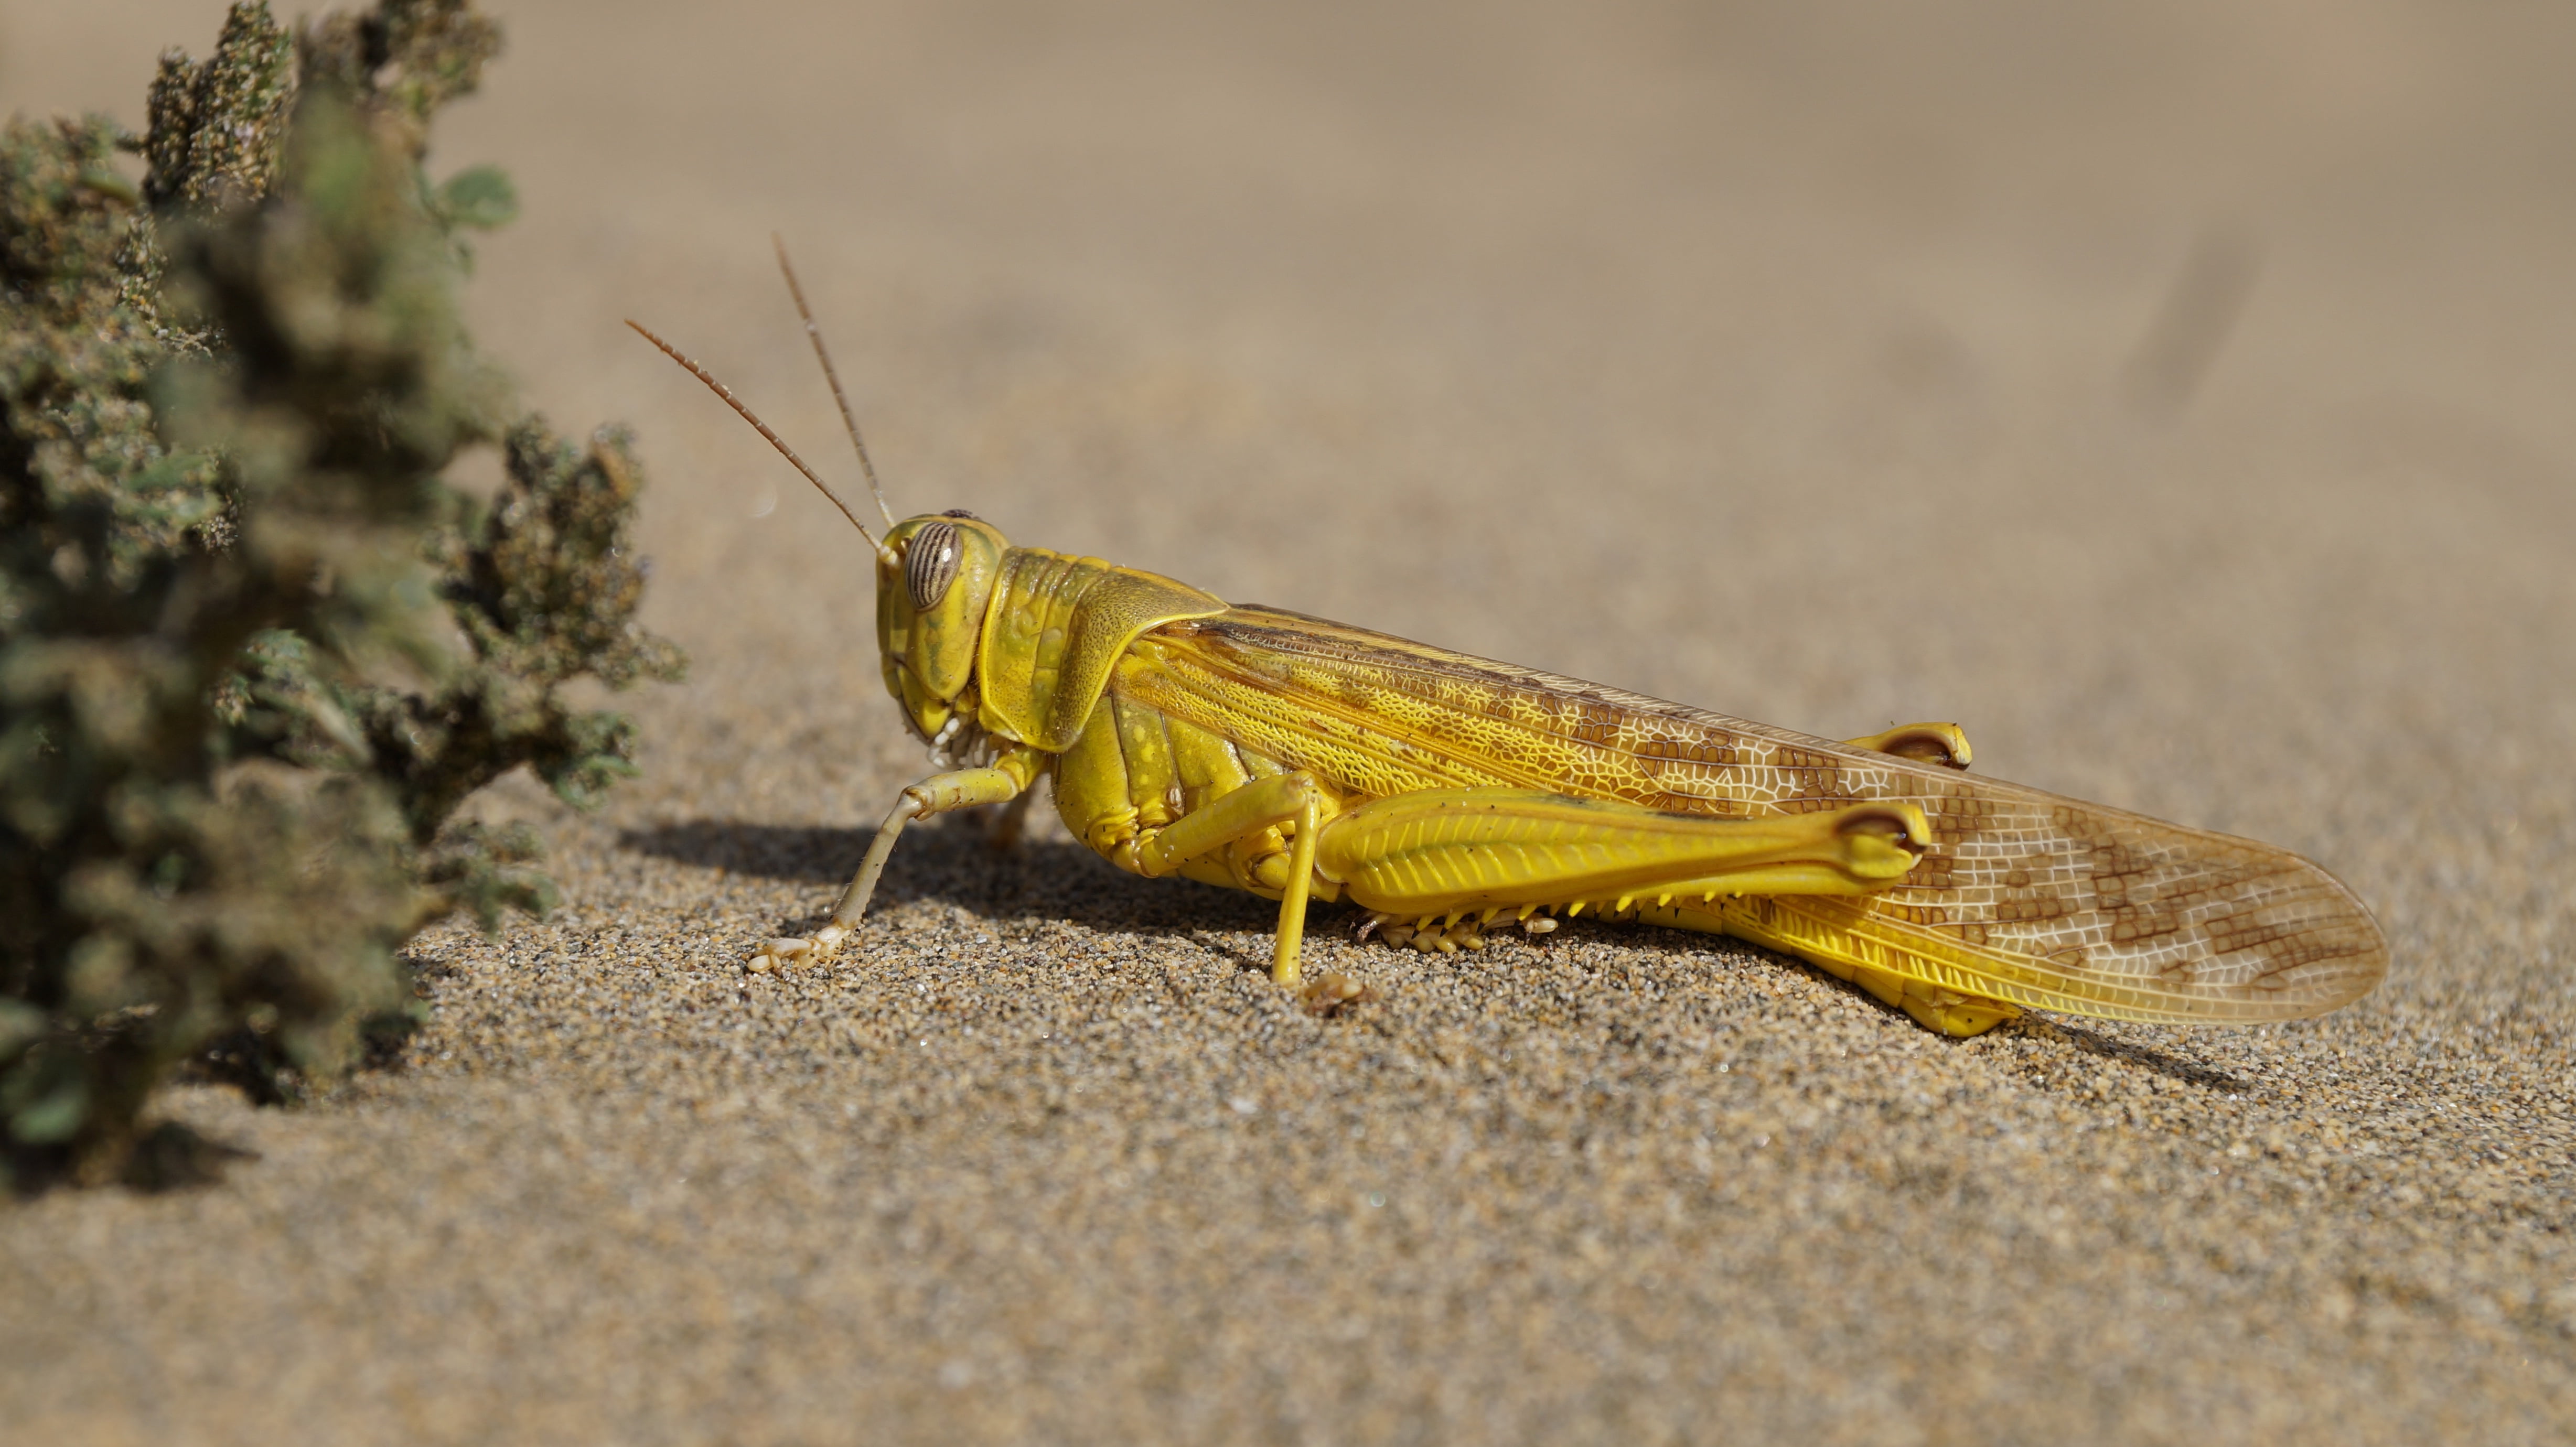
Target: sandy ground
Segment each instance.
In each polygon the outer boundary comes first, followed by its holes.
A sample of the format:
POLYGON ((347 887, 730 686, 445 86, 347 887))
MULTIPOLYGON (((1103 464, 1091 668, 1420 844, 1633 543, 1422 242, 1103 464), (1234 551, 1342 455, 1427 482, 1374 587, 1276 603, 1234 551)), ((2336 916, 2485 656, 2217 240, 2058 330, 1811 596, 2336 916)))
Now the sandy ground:
MULTIPOLYGON (((506 164, 527 216, 481 249, 478 330, 559 423, 631 419, 652 464, 653 620, 695 655, 691 683, 636 699, 650 773, 593 819, 511 786, 492 805, 544 820, 571 906, 493 941, 446 929, 418 943, 438 1012, 409 1061, 293 1111, 195 1087, 166 1109, 260 1158, 190 1194, 62 1193, 0 1210, 0 1434, 16 1442, 1638 1441, 2564 1441, 2576 1432, 2576 584, 2576 101, 2565 12, 2382 3, 1733 7, 527 4, 488 88, 442 131, 441 165, 506 164), (967 505, 1025 540, 1156 568, 1218 590, 1831 735, 1958 718, 1988 772, 2300 848, 2355 885, 2396 945, 2387 985, 2324 1021, 2192 1032, 2037 1019, 1956 1044, 1777 956, 1691 936, 1587 927, 1450 960, 1319 938, 1312 965, 1365 977, 1385 998, 1350 1019, 1311 1021, 1265 984, 1267 908, 1237 895, 1121 877, 1050 829, 1000 859, 962 822, 905 841, 864 948, 826 971, 753 979, 732 965, 754 938, 815 921, 919 757, 876 682, 865 553, 747 432, 617 325, 638 314, 704 355, 815 457, 836 457, 833 420, 767 256, 773 227, 797 247, 901 511, 967 505)), ((0 108, 139 108, 154 51, 211 44, 218 3, 0 3, 0 108)))

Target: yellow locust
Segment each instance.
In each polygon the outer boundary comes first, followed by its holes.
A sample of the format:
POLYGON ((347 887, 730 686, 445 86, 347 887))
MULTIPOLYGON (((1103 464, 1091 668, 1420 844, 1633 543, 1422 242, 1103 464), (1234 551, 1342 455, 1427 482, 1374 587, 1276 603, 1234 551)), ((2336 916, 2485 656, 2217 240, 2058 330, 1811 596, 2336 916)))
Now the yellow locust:
MULTIPOLYGON (((758 970, 828 955, 857 927, 896 839, 911 820, 976 805, 1012 804, 1011 829, 1042 777, 1072 834, 1121 869, 1247 890, 1280 901, 1273 976, 1293 986, 1309 900, 1345 900, 1368 912, 1362 930, 1423 949, 1475 948, 1501 927, 1543 932, 1578 912, 1736 937, 1803 959, 1952 1036, 1976 1035, 2028 1007, 2144 1022, 2247 1023, 2318 1015, 2361 997, 2385 974, 2388 948, 2363 904, 2326 871, 2289 851, 1965 773, 1971 751, 1954 724, 1921 724, 1839 743, 1216 595, 1142 570, 1010 543, 996 527, 960 510, 895 522, 879 491, 877 634, 884 680, 937 770, 904 790, 826 925, 808 938, 772 940, 751 963, 758 970)), ((820 488, 822 481, 703 368, 636 326, 747 418, 820 488)))

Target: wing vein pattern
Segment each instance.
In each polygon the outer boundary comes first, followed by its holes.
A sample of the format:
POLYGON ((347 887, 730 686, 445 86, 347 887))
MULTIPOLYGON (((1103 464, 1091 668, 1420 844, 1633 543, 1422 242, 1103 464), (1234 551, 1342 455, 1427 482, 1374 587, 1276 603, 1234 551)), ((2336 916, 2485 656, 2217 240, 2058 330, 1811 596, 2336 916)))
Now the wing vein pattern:
POLYGON ((2310 1015, 2365 993, 2386 970, 2386 943, 2357 897, 2320 867, 2286 850, 1597 685, 1260 606, 1240 606, 1211 618, 1168 624, 1141 637, 1119 664, 1112 690, 1316 774, 1356 796, 1381 797, 1421 789, 1499 785, 1618 800, 1672 813, 1743 818, 1841 808, 1860 801, 1911 801, 1933 821, 1935 846, 1900 886, 1849 905, 1884 939, 1918 941, 2019 1001, 2146 1020, 2258 1020, 2310 1015))

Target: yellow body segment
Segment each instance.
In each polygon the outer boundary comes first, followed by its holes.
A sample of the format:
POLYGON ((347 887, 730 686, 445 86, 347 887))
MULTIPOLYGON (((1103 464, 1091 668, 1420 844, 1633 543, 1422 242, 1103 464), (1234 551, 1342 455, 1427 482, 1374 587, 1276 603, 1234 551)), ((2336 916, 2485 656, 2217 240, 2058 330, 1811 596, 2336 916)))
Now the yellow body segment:
MULTIPOLYGON (((2363 996, 2385 975, 2388 945, 2364 905, 2326 871, 2288 851, 1964 773, 1971 750, 1955 724, 1915 724, 1839 743, 1275 609, 1241 606, 1156 574, 1008 543, 999 530, 960 511, 893 521, 876 548, 881 673, 938 770, 904 791, 827 925, 811 937, 770 941, 752 961, 755 971, 831 952, 856 929, 900 831, 915 818, 987 803, 1022 809, 1042 773, 1076 837, 1123 869, 1254 891, 1281 901, 1273 974, 1294 982, 1308 899, 1353 899, 1385 937, 1427 948, 1473 948, 1498 920, 1543 933, 1561 909, 1732 935, 1801 957, 1952 1035, 1973 1035, 2029 1007, 2164 1022, 2253 1022, 2319 1015, 2363 996)), ((738 411, 828 495, 831 490, 713 376, 639 325, 638 329, 738 411)))
POLYGON ((1418 916, 1569 903, 1592 898, 1679 897, 1711 901, 1722 893, 1863 894, 1900 880, 1930 841, 1920 810, 1867 806, 1831 813, 1736 821, 1666 814, 1614 803, 1523 790, 1486 788, 1427 791, 1371 801, 1330 820, 1318 845, 1317 870, 1356 903, 1387 915, 1418 916))
MULTIPOLYGON (((1657 906, 1656 922, 1733 934, 1799 955, 1915 1008, 1920 994, 2134 1019, 2213 1022, 2292 1018, 2333 1008, 2365 992, 2385 972, 2385 943, 2366 911, 2332 876, 2286 851, 1962 773, 1937 762, 1824 740, 1275 610, 1247 607, 1148 633, 1123 659, 1112 688, 1181 718, 1224 719, 1242 743, 1378 798, 1468 786, 1528 789, 1711 819, 1753 819, 1840 809, 1862 802, 1915 805, 1931 822, 1933 845, 1916 866, 1857 906, 1765 893, 1778 904, 1657 906)), ((1940 730, 1919 726, 1883 737, 1928 747, 1940 730)))
POLYGON ((1003 557, 1001 578, 983 629, 978 675, 982 683, 981 724, 988 732, 1053 753, 1069 749, 1088 722, 1118 659, 1139 634, 1163 622, 1222 614, 1227 606, 1214 596, 1151 574, 1031 548, 1013 548, 1003 557))
POLYGON ((895 833, 912 817, 1019 797, 1044 772, 1074 836, 1124 870, 1248 890, 1283 902, 1273 972, 1293 982, 1308 899, 1352 901, 1389 937, 1427 948, 1476 947, 1486 930, 1583 913, 1735 936, 1803 958, 1949 1034, 1974 1034, 2031 1006, 2141 1021, 2255 1021, 2317 1014, 2363 994, 2385 970, 2386 944, 2358 900, 2319 868, 2285 851, 1965 774, 1970 748, 1953 724, 1913 725, 1841 744, 1268 608, 1239 607, 1154 574, 1004 543, 986 523, 917 518, 894 529, 880 555, 880 637, 889 687, 948 770, 907 792, 825 932, 771 947, 776 960, 830 948, 856 924, 895 833), (913 547, 939 547, 938 568, 912 557, 913 547))

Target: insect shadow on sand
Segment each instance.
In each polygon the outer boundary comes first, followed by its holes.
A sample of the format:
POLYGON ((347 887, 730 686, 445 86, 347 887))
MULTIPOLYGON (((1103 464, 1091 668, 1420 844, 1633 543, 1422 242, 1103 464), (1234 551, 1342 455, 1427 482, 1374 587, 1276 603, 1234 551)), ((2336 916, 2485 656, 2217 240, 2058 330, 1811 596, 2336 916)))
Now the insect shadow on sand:
MULTIPOLYGON (((1086 848, 1066 840, 1028 839, 1008 851, 991 848, 985 821, 964 813, 912 825, 889 865, 878 898, 889 906, 924 900, 952 906, 1003 928, 1055 921, 1105 933, 1163 937, 1188 936, 1253 972, 1268 970, 1267 950, 1242 948, 1204 937, 1216 932, 1266 935, 1276 926, 1275 908, 1263 898, 1179 879, 1148 880, 1119 871, 1086 848)), ((724 819, 696 819, 621 832, 621 847, 691 866, 815 886, 807 912, 773 922, 780 929, 809 928, 822 922, 877 834, 874 828, 776 825, 724 819)), ((2076 1021, 2031 1013, 2006 1028, 2219 1093, 2252 1089, 2223 1071, 2091 1029, 2076 1021)), ((1569 920, 1567 941, 1597 938, 1640 950, 1701 955, 1717 949, 1778 968, 1813 974, 1902 1023, 1901 1014, 1858 988, 1792 958, 1743 942, 1639 925, 1603 926, 1569 920)), ((1340 906, 1318 905, 1310 928, 1333 929, 1341 922, 1340 906)))
POLYGON ((2252 1093, 2253 1086, 2222 1070, 2171 1055, 2155 1048, 2103 1034, 2083 1022, 2030 1014, 2015 1024, 2026 1036, 2059 1042, 2085 1054, 2126 1064, 2200 1089, 2233 1094, 2252 1093))
MULTIPOLYGON (((880 909, 923 899, 955 907, 1003 927, 1056 921, 1102 932, 1168 936, 1214 931, 1269 933, 1276 925, 1276 906, 1256 896, 1174 880, 1149 880, 1123 873, 1076 843, 1047 839, 1024 840, 1010 851, 993 849, 982 821, 963 815, 921 822, 907 829, 879 888, 880 909)), ((776 921, 782 929, 820 924, 877 835, 874 828, 774 825, 722 819, 698 819, 621 832, 621 847, 697 867, 815 886, 810 911, 797 919, 776 921)), ((1267 971, 1266 947, 1255 964, 1267 971)))

